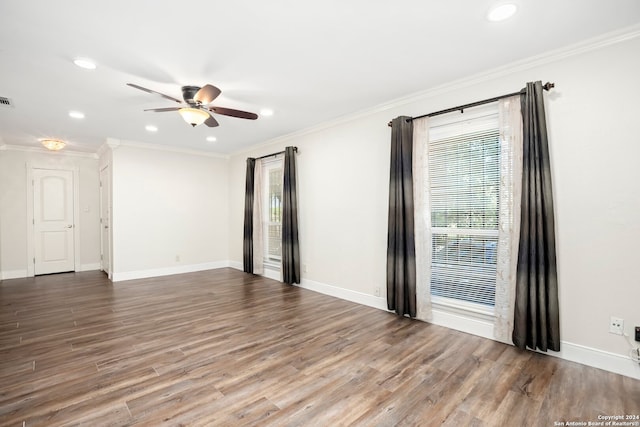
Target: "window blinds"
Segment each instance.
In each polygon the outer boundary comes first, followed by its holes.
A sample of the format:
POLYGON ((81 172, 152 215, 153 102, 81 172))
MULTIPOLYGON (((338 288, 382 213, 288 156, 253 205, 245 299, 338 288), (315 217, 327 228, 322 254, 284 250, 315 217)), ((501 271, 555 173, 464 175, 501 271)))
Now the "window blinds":
POLYGON ((262 160, 264 178, 263 201, 263 229, 265 233, 263 241, 264 247, 263 251, 264 257, 264 265, 273 268, 278 268, 281 260, 282 250, 281 246, 282 240, 282 198, 283 176, 283 156, 276 156, 275 158, 262 160))
POLYGON ((430 191, 432 238, 431 292, 435 302, 446 303, 451 300, 493 307, 495 302, 496 258, 498 231, 500 169, 500 141, 497 104, 493 103, 478 109, 471 113, 455 113, 435 118, 430 121, 429 141, 427 145, 428 173, 427 185, 430 191))

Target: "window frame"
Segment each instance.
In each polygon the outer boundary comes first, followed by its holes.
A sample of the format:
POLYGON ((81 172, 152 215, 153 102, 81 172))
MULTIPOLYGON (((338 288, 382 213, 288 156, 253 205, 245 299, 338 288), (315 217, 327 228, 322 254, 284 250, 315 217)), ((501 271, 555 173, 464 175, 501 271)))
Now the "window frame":
MULTIPOLYGON (((498 138, 497 143, 501 144, 498 103, 493 103, 467 111, 462 115, 457 112, 429 119, 427 131, 429 136, 426 143, 421 149, 425 150, 427 163, 431 161, 430 150, 433 143, 440 144, 443 139, 461 140, 466 135, 474 132, 459 132, 445 137, 441 136, 433 141, 432 136, 432 129, 463 122, 471 123, 475 121, 481 121, 491 116, 490 134, 498 138)), ((436 264, 443 265, 441 261, 436 261, 436 252, 432 246, 431 257, 427 261, 431 264, 430 291, 431 304, 436 308, 443 309, 456 313, 473 316, 483 320, 493 318, 495 311, 495 295, 492 305, 483 304, 463 299, 452 298, 440 295, 434 294, 433 270, 436 264)), ((465 228, 434 226, 432 222, 429 231, 430 238, 429 245, 434 245, 434 236, 439 235, 459 236, 490 237, 496 241, 496 251, 499 233, 500 199, 499 185, 498 184, 495 227, 489 228, 465 228)), ((497 158, 493 161, 498 170, 498 183, 500 179, 500 160, 501 151, 498 146, 497 153, 497 158)), ((495 293, 497 278, 496 265, 494 259, 492 277, 492 284, 495 293)), ((428 215, 433 219, 434 209, 430 202, 423 214, 428 215)), ((425 185, 425 190, 431 195, 433 188, 433 184, 430 178, 425 185)), ((431 164, 427 169, 431 172, 431 164)))
POLYGON ((282 207, 282 192, 283 182, 282 178, 284 169, 284 160, 283 156, 276 156, 276 157, 262 160, 262 173, 263 177, 262 182, 262 202, 263 210, 262 214, 263 234, 263 263, 264 267, 274 270, 281 270, 281 256, 273 256, 269 254, 270 242, 270 226, 280 226, 280 235, 279 237, 281 245, 281 231, 282 222, 272 221, 271 214, 271 172, 275 170, 280 170, 280 180, 279 184, 281 192, 280 195, 280 215, 282 207))

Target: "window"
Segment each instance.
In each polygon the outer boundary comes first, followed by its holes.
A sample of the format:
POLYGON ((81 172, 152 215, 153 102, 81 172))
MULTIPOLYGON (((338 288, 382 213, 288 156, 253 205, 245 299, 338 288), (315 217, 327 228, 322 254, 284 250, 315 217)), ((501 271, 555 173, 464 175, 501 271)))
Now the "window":
POLYGON ((501 152, 498 113, 498 106, 494 103, 463 114, 455 113, 432 118, 429 122, 429 141, 425 148, 428 161, 427 187, 430 193, 430 212, 424 212, 431 217, 431 295, 434 303, 468 309, 488 314, 492 313, 495 304, 496 272, 500 199, 500 158, 501 152))
POLYGON ((282 208, 283 165, 281 157, 277 159, 263 162, 264 187, 263 196, 263 216, 264 248, 263 250, 265 267, 275 268, 280 269, 281 259, 282 208))

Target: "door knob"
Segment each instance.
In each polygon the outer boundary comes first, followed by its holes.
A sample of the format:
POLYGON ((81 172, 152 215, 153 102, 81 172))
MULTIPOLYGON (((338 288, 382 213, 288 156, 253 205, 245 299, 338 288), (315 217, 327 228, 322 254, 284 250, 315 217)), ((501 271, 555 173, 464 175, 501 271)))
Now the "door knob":
POLYGON ((73 225, 67 225, 66 228, 73 228, 73 225))

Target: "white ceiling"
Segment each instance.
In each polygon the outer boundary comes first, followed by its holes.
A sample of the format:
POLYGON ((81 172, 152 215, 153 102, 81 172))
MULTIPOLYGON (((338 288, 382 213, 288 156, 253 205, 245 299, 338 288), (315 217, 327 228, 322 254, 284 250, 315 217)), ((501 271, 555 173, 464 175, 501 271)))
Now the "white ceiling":
POLYGON ((0 5, 0 96, 12 99, 14 108, 0 107, 0 144, 38 146, 38 138, 53 137, 68 140, 70 150, 95 152, 107 137, 229 154, 262 142, 452 81, 635 24, 640 23, 640 0, 514 0, 520 9, 513 19, 496 24, 485 19, 489 7, 505 1, 479 0, 324 0, 320 1, 266 0, 225 1, 217 0, 112 0, 99 2, 82 0, 1 0, 0 5), (128 87, 131 82, 181 99, 180 86, 214 84, 223 92, 212 104, 259 113, 262 108, 273 108, 275 115, 252 121, 216 115, 219 128, 189 127, 176 112, 152 113, 143 109, 176 106, 171 101, 128 87), (77 67, 71 61, 80 55, 94 59, 99 67, 91 72, 77 67), (80 110, 87 116, 81 120, 68 117, 69 110, 80 110), (144 130, 149 123, 160 128, 155 134, 144 130), (205 142, 206 136, 216 136, 216 143, 205 142))

